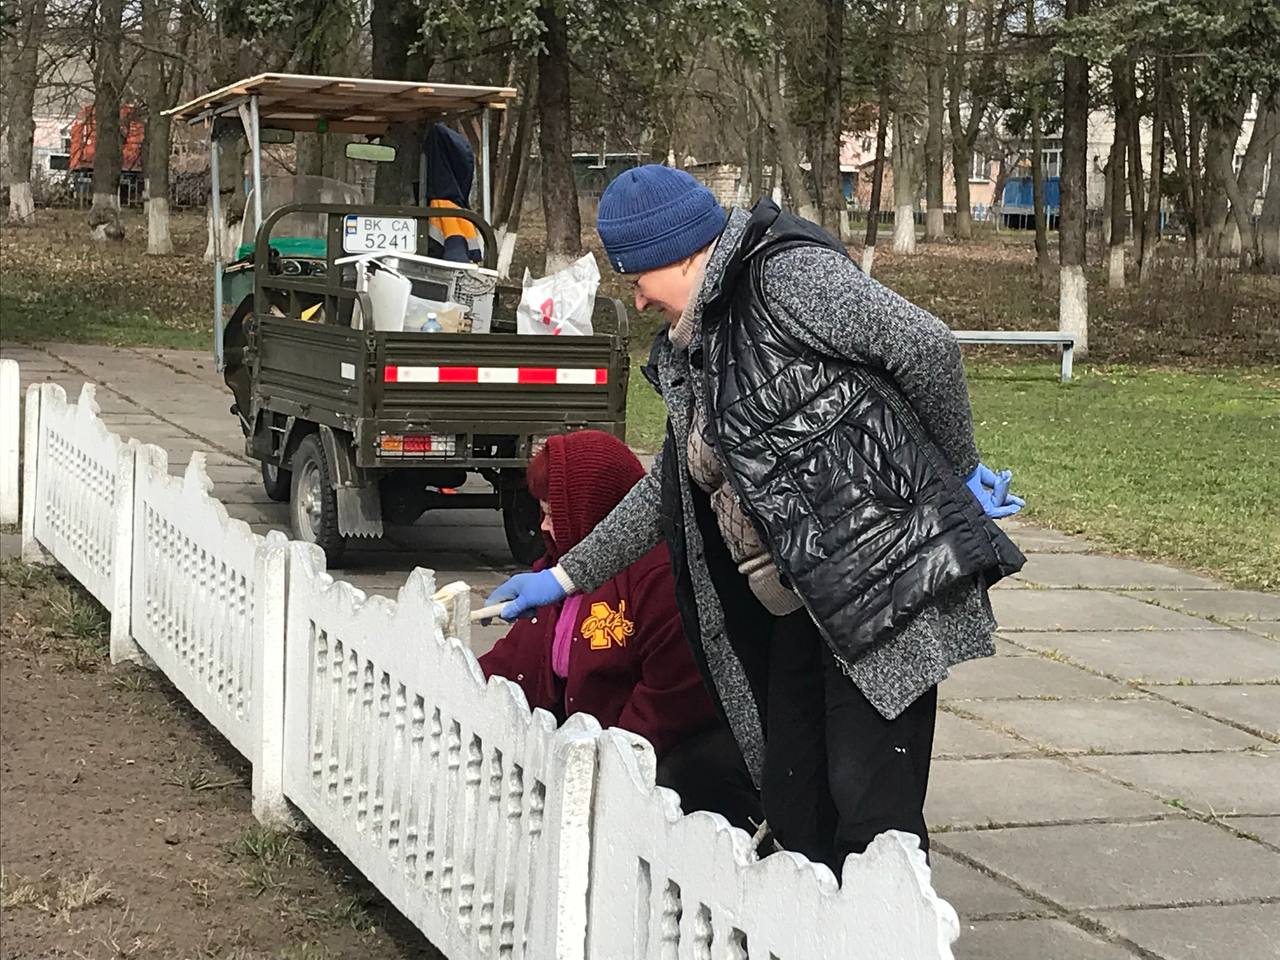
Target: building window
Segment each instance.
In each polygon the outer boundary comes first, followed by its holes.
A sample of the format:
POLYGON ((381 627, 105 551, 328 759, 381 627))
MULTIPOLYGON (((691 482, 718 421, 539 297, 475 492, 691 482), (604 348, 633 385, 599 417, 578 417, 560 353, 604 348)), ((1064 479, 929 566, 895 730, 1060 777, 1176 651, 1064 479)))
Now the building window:
POLYGON ((985 155, 975 151, 972 157, 971 163, 970 180, 974 182, 988 182, 990 179, 990 161, 985 155))
POLYGON ((60 153, 69 155, 71 151, 71 129, 69 126, 61 129, 60 133, 61 147, 60 153))
POLYGON ((1059 146, 1054 148, 1047 148, 1042 151, 1043 175, 1046 179, 1057 178, 1061 177, 1062 167, 1062 150, 1059 146))

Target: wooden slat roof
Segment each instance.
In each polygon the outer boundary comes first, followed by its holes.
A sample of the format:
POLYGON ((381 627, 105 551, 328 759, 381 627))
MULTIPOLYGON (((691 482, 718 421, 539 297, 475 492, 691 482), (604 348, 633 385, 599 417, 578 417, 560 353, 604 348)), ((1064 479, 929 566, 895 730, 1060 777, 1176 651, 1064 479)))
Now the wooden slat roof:
POLYGON ((176 119, 197 122, 233 110, 254 94, 259 98, 259 116, 261 125, 313 132, 323 120, 329 132, 383 133, 390 124, 419 122, 469 112, 485 107, 503 108, 516 92, 511 88, 269 73, 264 73, 225 86, 165 112, 176 119))

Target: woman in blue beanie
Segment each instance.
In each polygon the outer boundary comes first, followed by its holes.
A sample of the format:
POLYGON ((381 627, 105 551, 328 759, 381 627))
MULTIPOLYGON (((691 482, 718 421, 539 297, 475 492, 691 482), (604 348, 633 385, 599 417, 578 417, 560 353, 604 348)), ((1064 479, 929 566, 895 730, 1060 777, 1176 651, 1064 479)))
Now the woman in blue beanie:
POLYGON ((991 519, 1015 513, 1023 502, 1007 494, 1008 474, 997 476, 979 462, 958 344, 942 322, 864 275, 833 238, 769 201, 725 214, 707 189, 681 170, 643 165, 612 181, 598 205, 598 230, 613 268, 633 281, 636 309, 655 308, 667 318, 644 372, 668 406, 666 441, 649 475, 553 569, 514 577, 493 594, 509 621, 571 593, 590 591, 665 539, 671 556, 683 629, 757 785, 776 841, 840 872, 844 858, 887 829, 915 833, 927 851, 924 809, 939 683, 954 664, 995 653, 988 586, 1020 568, 1024 558, 991 519))

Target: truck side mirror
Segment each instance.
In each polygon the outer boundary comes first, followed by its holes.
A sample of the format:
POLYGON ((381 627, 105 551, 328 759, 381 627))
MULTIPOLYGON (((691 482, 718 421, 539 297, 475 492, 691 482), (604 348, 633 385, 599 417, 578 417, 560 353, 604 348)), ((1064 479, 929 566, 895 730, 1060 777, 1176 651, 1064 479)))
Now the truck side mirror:
POLYGON ((395 146, 373 143, 350 142, 345 146, 345 154, 348 159, 379 163, 392 162, 396 157, 396 150, 395 146))

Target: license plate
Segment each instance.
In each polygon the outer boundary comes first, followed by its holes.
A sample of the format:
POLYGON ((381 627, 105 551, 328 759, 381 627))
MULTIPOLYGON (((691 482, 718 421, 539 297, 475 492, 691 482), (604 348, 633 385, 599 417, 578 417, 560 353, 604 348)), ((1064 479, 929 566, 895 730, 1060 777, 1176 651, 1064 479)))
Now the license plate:
POLYGON ((386 252, 391 253, 416 253, 417 224, 415 219, 351 214, 344 217, 343 250, 348 253, 386 252))

